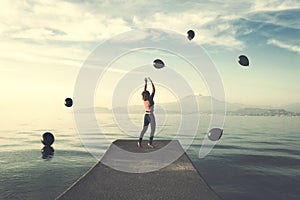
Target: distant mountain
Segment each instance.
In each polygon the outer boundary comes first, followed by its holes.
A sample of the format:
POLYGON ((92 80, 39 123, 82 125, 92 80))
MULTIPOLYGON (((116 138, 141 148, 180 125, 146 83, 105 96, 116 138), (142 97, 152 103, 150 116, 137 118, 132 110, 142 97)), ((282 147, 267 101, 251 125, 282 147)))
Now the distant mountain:
MULTIPOLYGON (((191 96, 193 95, 183 98, 182 101, 184 103, 188 103, 194 98, 196 98, 199 104, 200 113, 201 112, 211 112, 211 108, 214 103, 215 109, 215 110, 219 110, 224 108, 223 107, 224 102, 221 101, 214 98, 210 96, 205 96, 199 95, 191 96)), ((270 106, 264 106, 250 105, 246 105, 238 103, 231 103, 227 102, 226 105, 226 110, 229 111, 236 111, 245 108, 259 108, 272 109, 272 107, 270 106)))
POLYGON ((284 109, 291 112, 300 112, 300 103, 293 103, 295 104, 291 104, 283 106, 281 107, 284 109))
MULTIPOLYGON (((300 103, 292 104, 284 106, 280 108, 276 108, 269 106, 263 106, 247 105, 236 103, 230 103, 226 102, 226 109, 227 115, 250 116, 300 116, 300 103)), ((180 102, 160 103, 156 103, 156 111, 160 105, 167 113, 192 113, 197 111, 194 106, 195 98, 198 102, 198 106, 200 113, 212 113, 212 102, 215 106, 215 111, 223 108, 223 102, 216 99, 210 96, 194 95, 183 97, 180 102), (183 110, 180 110, 180 103, 183 110)), ((142 103, 139 105, 134 105, 127 107, 117 107, 113 109, 113 112, 118 113, 125 113, 129 111, 131 113, 144 113, 144 107, 142 103)), ((91 108, 82 109, 81 112, 86 112, 107 113, 111 113, 112 111, 111 109, 102 107, 97 107, 91 108)))
MULTIPOLYGON (((228 115, 233 115, 246 116, 244 115, 253 116, 300 116, 300 103, 293 104, 284 106, 280 108, 277 108, 270 106, 244 105, 245 104, 233 103, 228 103, 227 101, 226 106, 226 111, 228 115)), ((181 100, 181 103, 186 106, 188 110, 192 110, 193 109, 188 106, 192 106, 189 104, 196 98, 199 104, 199 109, 201 113, 212 113, 211 109, 213 102, 215 106, 215 110, 222 109, 223 103, 223 102, 216 99, 210 96, 195 95, 195 96, 191 95, 186 97, 181 100)), ((177 107, 177 103, 167 103, 169 104, 165 104, 165 106, 171 109, 176 105, 177 107)))

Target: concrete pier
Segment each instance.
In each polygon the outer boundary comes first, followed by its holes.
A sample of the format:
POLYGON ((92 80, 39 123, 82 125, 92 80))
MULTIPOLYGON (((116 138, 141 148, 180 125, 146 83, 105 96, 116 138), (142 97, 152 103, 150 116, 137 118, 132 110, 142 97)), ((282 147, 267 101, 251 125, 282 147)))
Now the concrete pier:
MULTIPOLYGON (((116 140, 109 148, 101 160, 84 175, 56 199, 61 200, 79 200, 122 199, 134 200, 139 199, 151 200, 156 199, 178 199, 217 200, 221 199, 206 183, 198 172, 189 158, 185 153, 178 141, 166 140, 158 140, 154 141, 155 149, 147 149, 147 141, 142 143, 142 148, 137 148, 136 144, 136 140, 116 140), (181 152, 179 157, 172 164, 168 163, 165 167, 145 173, 132 173, 116 170, 119 166, 131 165, 142 168, 151 163, 155 163, 150 157, 146 157, 147 160, 139 160, 135 163, 121 154, 115 148, 117 147, 140 156, 148 155, 166 146, 168 145, 168 151, 177 152, 181 152), (144 163, 142 166, 140 163, 144 163), (112 167, 108 167, 107 164, 112 167)), ((159 164, 156 159, 156 165, 159 164)))

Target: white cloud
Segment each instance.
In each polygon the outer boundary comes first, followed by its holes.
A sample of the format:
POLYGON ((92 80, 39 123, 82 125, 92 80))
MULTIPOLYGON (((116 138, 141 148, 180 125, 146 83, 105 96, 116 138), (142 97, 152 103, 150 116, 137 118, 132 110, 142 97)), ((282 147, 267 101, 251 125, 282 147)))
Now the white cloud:
POLYGON ((4 8, 0 14, 0 34, 2 38, 19 39, 69 41, 99 41, 110 38, 112 36, 132 29, 132 27, 148 27, 168 29, 183 33, 190 29, 194 29, 197 33, 195 40, 203 44, 207 44, 226 47, 232 49, 240 49, 244 47, 244 43, 236 38, 237 27, 232 26, 232 22, 237 19, 244 17, 250 12, 256 12, 266 10, 279 10, 300 7, 300 2, 291 0, 283 1, 276 0, 264 1, 258 0, 251 4, 247 1, 243 2, 238 2, 232 1, 212 3, 202 2, 188 2, 179 6, 178 1, 172 5, 155 2, 150 3, 146 1, 142 1, 138 3, 135 1, 126 2, 126 5, 120 5, 120 8, 116 7, 113 2, 107 1, 102 1, 91 3, 77 3, 57 0, 47 1, 27 0, 14 2, 14 1, 5 0, 0 2, 0 6, 4 8), (160 3, 162 7, 158 10, 160 3))
MULTIPOLYGON (((31 0, 17 1, 4 0, 0 2, 0 6, 4 8, 0 14, 0 35, 2 39, 17 39, 41 41, 78 41, 76 42, 90 41, 95 42, 110 38, 112 36, 130 30, 134 27, 141 28, 145 27, 169 29, 175 31, 185 34, 187 30, 192 29, 196 31, 196 36, 194 40, 202 44, 206 44, 224 47, 228 49, 243 49, 244 43, 236 37, 236 33, 239 27, 232 24, 232 22, 241 18, 245 17, 252 12, 257 12, 265 10, 280 10, 300 7, 300 2, 291 0, 283 1, 274 0, 266 1, 256 1, 252 3, 245 1, 238 2, 234 1, 196 2, 189 1, 184 4, 180 4, 176 1, 173 5, 158 2, 138 1, 131 1, 120 4, 120 7, 116 7, 114 2, 106 1, 77 3, 58 0, 46 1, 31 0)), ((249 29, 245 31, 250 34, 253 30, 249 29)), ((128 38, 131 40, 139 38, 128 38)), ((277 23, 275 20, 271 23, 277 23)))
MULTIPOLYGON (((235 29, 230 25, 231 21, 238 18, 238 15, 229 14, 224 10, 211 10, 201 9, 201 12, 193 8, 187 8, 184 4, 181 12, 173 12, 168 8, 172 12, 151 11, 150 6, 144 7, 147 3, 136 4, 136 2, 127 2, 136 6, 136 10, 145 10, 145 12, 125 13, 132 19, 128 21, 120 9, 119 15, 109 9, 112 3, 104 2, 97 4, 106 7, 107 11, 97 11, 93 8, 91 8, 91 4, 66 2, 58 0, 48 1, 25 0, 17 3, 7 0, 1 1, 0 6, 5 8, 10 11, 0 13, 0 34, 2 38, 19 39, 44 40, 69 41, 98 41, 110 38, 112 36, 130 30, 134 27, 140 28, 145 27, 169 29, 183 33, 190 29, 194 29, 198 33, 194 39, 203 44, 209 44, 232 48, 243 48, 243 43, 235 38, 235 29)), ((158 5, 155 1, 152 5, 158 5)), ((165 4, 160 10, 164 10, 165 4)))
POLYGON ((17 38, 41 40, 47 39, 50 40, 73 41, 92 41, 105 39, 116 33, 130 30, 130 25, 121 18, 110 18, 105 15, 105 13, 99 13, 91 12, 88 7, 83 4, 77 4, 56 0, 52 1, 35 1, 28 3, 28 1, 18 2, 18 3, 11 1, 1 1, 1 7, 5 7, 7 12, 1 12, 0 17, 0 27, 2 28, 1 33, 2 37, 17 38))
POLYGON ((97 42, 108 38, 115 34, 130 30, 129 24, 120 18, 111 18, 106 16, 105 13, 97 13, 93 12, 84 4, 77 4, 58 0, 46 1, 27 0, 14 2, 7 0, 2 0, 0 6, 3 8, 0 13, 0 51, 2 52, 0 56, 0 70, 4 72, 6 68, 12 68, 19 70, 26 65, 29 70, 34 70, 38 67, 43 67, 50 66, 54 69, 64 66, 80 67, 85 58, 87 57, 92 49, 86 49, 83 42, 97 42), (73 42, 78 42, 81 44, 71 43, 73 42))
POLYGON ((295 52, 300 53, 300 46, 294 45, 290 45, 279 41, 277 40, 271 39, 267 41, 267 44, 271 44, 277 46, 281 48, 287 49, 287 50, 295 52))
POLYGON ((291 9, 300 8, 300 1, 296 0, 270 0, 266 1, 258 0, 254 0, 250 12, 267 11, 279 11, 291 9))
POLYGON ((231 26, 231 20, 237 19, 239 17, 235 15, 219 16, 217 12, 208 11, 204 12, 192 12, 189 11, 176 14, 156 13, 152 16, 143 19, 135 16, 133 21, 135 27, 148 27, 168 29, 179 32, 185 34, 189 29, 193 29, 196 33, 195 39, 194 40, 200 43, 226 47, 232 49, 239 49, 243 47, 243 42, 236 39, 235 34, 236 30, 231 26), (219 33, 223 32, 223 34, 219 33))
POLYGON ((273 25, 285 27, 285 28, 300 29, 300 21, 298 20, 299 16, 300 2, 292 4, 293 3, 286 3, 292 1, 283 2, 279 3, 276 1, 278 3, 271 4, 273 3, 263 1, 259 1, 257 4, 253 4, 253 6, 245 17, 246 18, 251 21, 255 22, 273 24, 273 25))

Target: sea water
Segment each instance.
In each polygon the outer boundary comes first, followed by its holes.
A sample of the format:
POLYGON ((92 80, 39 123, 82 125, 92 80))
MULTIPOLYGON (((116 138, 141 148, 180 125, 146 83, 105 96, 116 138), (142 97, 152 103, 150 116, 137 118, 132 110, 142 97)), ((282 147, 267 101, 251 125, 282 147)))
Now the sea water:
MULTIPOLYGON (((227 116, 225 122, 224 133, 221 139, 210 153, 204 159, 199 159, 198 155, 202 140, 209 123, 209 116, 201 116, 200 127, 192 144, 187 151, 195 166, 207 183, 225 200, 240 199, 271 199, 275 200, 284 199, 300 199, 300 132, 300 117, 234 116, 227 116)), ((0 131, 0 199, 32 200, 47 199, 53 199, 65 190, 98 161, 87 149, 82 143, 71 114, 71 115, 46 121, 39 117, 16 124, 12 127, 3 125, 0 131), (55 142, 52 146, 55 150, 54 155, 51 159, 42 159, 41 150, 43 146, 40 141, 42 134, 48 130, 55 135, 55 142)), ((120 138, 137 139, 131 136, 125 136, 111 119, 105 122, 106 116, 102 117, 107 137, 99 144, 94 144, 95 148, 88 149, 103 155, 113 140, 120 138)), ((178 119, 178 115, 174 114, 158 128, 157 138, 162 139, 171 137, 175 129, 178 119)), ((136 124, 142 123, 142 115, 134 116, 136 124)), ((93 136, 98 137, 101 133, 93 132, 93 136)), ((135 130, 137 137, 140 130, 135 130)), ((93 145, 92 140, 89 144, 93 145)), ((149 135, 148 131, 145 136, 149 135)))

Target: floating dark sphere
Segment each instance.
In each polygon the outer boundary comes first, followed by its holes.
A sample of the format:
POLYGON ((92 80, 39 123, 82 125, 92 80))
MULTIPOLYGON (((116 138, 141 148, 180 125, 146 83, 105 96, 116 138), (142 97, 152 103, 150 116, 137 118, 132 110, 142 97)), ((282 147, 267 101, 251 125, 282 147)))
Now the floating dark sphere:
POLYGON ((221 137, 223 133, 223 130, 219 128, 214 128, 210 130, 208 134, 208 138, 212 141, 218 141, 221 137))
POLYGON ((190 30, 186 33, 188 34, 187 37, 189 40, 192 40, 194 37, 195 36, 195 32, 192 30, 190 30))
POLYGON ((66 98, 65 101, 65 106, 67 107, 71 107, 73 104, 73 100, 70 98, 66 98))
POLYGON ((53 134, 49 132, 45 132, 42 137, 43 137, 43 140, 41 141, 44 145, 49 146, 51 146, 54 142, 54 138, 53 134))
POLYGON ((239 61, 238 61, 240 65, 245 66, 249 66, 249 59, 246 57, 248 56, 242 55, 239 56, 239 61))
POLYGON ((165 65, 163 61, 159 59, 157 59, 153 61, 153 66, 158 69, 160 69, 164 67, 165 65))

